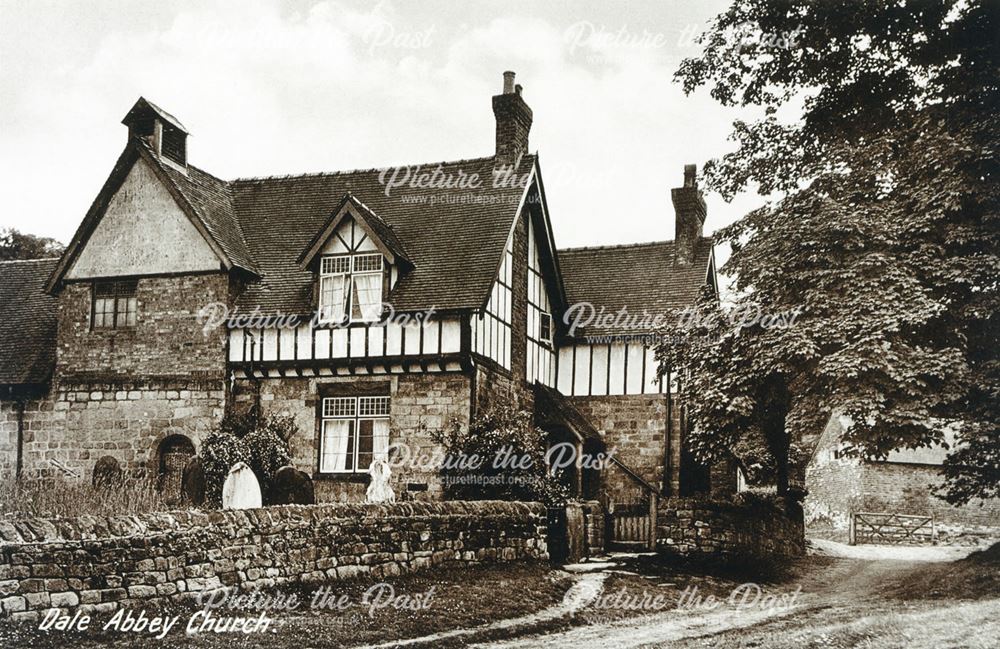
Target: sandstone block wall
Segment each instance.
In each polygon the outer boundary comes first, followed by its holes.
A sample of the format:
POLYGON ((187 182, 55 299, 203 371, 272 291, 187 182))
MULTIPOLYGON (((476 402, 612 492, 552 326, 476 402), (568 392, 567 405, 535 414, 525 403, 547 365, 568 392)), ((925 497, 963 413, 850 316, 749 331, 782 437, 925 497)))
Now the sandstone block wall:
MULTIPOLYGON (((225 405, 225 382, 220 378, 216 380, 133 380, 77 383, 61 382, 43 397, 24 400, 23 429, 21 434, 22 475, 27 478, 67 475, 58 466, 66 467, 80 477, 89 480, 96 459, 106 455, 116 457, 124 468, 159 472, 159 444, 170 435, 182 435, 190 439, 196 448, 223 416, 225 405)), ((0 465, 6 477, 13 478, 16 465, 19 405, 18 400, 0 400, 0 465)))
MULTIPOLYGON (((653 486, 661 486, 664 479, 664 450, 667 414, 666 394, 649 395, 628 395, 573 397, 572 402, 604 436, 605 447, 653 486)), ((622 502, 644 499, 641 488, 622 471, 612 467, 604 472, 605 487, 604 492, 610 499, 622 502)), ((668 477, 673 494, 679 489, 680 443, 680 431, 679 408, 674 407, 672 414, 674 418, 670 445, 672 471, 668 477)))
POLYGON ((287 506, 241 511, 186 511, 126 517, 0 522, 0 616, 35 622, 49 608, 105 613, 120 608, 182 599, 226 586, 270 588, 284 584, 333 581, 358 577, 374 580, 438 566, 462 566, 488 562, 547 559, 545 507, 539 503, 453 502, 447 503, 400 503, 392 505, 341 505, 287 506))
POLYGON ((224 378, 226 368, 227 330, 222 326, 206 333, 197 319, 198 312, 208 303, 229 303, 230 284, 227 274, 211 274, 140 278, 137 285, 137 318, 135 327, 120 329, 90 329, 91 284, 87 282, 66 284, 60 296, 58 309, 57 358, 55 376, 58 381, 77 382, 143 378, 224 378))
POLYGON ((789 505, 765 503, 743 504, 728 501, 687 498, 670 498, 660 501, 657 514, 657 551, 689 558, 720 558, 724 560, 750 560, 757 558, 800 556, 805 552, 804 526, 801 508, 796 504, 789 505))
MULTIPOLYGON (((368 484, 367 474, 330 476, 318 474, 320 421, 317 415, 321 385, 358 386, 384 386, 390 397, 390 444, 403 443, 415 455, 430 458, 438 446, 433 437, 435 432, 443 430, 456 420, 466 427, 469 422, 471 388, 469 376, 458 373, 430 373, 426 374, 362 377, 276 378, 259 380, 261 405, 264 412, 293 415, 301 433, 290 441, 294 465, 315 479, 315 489, 318 502, 363 502, 368 484)), ((418 464, 392 470, 392 485, 398 499, 433 500, 442 497, 443 488, 438 471, 426 461, 418 464)), ((253 397, 249 381, 239 381, 236 387, 236 404, 247 404, 253 397)))

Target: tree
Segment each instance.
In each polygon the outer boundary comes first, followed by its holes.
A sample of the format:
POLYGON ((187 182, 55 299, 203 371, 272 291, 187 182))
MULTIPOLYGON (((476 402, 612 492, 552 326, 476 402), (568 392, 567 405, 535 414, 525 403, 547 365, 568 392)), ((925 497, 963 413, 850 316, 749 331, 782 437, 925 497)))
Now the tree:
POLYGON ((291 462, 289 441, 299 430, 292 416, 262 413, 256 408, 251 408, 248 412, 230 412, 220 422, 218 430, 212 432, 202 444, 200 452, 205 474, 207 502, 217 507, 221 505, 223 485, 231 468, 238 462, 245 462, 253 471, 260 484, 262 494, 269 493, 272 480, 277 470, 291 462))
POLYGON ((703 53, 682 63, 676 75, 688 93, 704 85, 721 104, 761 109, 760 120, 734 123, 733 137, 739 148, 704 168, 708 186, 728 198, 754 184, 761 193, 784 192, 782 201, 752 213, 717 234, 734 251, 722 271, 735 277, 737 314, 753 310, 774 315, 801 306, 801 314, 791 327, 740 326, 727 316, 689 331, 690 347, 661 346, 661 357, 689 374, 684 387, 696 446, 709 455, 734 449, 745 437, 762 436, 783 464, 782 450, 833 410, 852 417, 847 440, 855 452, 882 458, 892 449, 939 443, 948 427, 958 429, 961 448, 946 463, 947 499, 960 504, 975 496, 996 496, 1000 487, 1000 373, 998 369, 1000 285, 1000 117, 1000 50, 994 43, 1000 28, 1000 5, 989 1, 949 2, 943 0, 831 3, 796 0, 738 0, 702 34, 703 53), (784 118, 798 104, 797 119, 784 118))
POLYGON ((548 435, 534 425, 531 414, 508 404, 497 404, 475 417, 467 428, 455 421, 446 429, 435 434, 435 439, 443 446, 445 454, 440 470, 445 482, 445 493, 450 498, 474 500, 487 499, 525 501, 541 501, 550 504, 565 503, 570 492, 560 481, 562 474, 559 470, 551 471, 547 465, 548 435))
POLYGON ((54 239, 40 237, 22 233, 15 229, 10 228, 0 230, 0 261, 32 259, 60 256, 64 249, 63 245, 54 239))

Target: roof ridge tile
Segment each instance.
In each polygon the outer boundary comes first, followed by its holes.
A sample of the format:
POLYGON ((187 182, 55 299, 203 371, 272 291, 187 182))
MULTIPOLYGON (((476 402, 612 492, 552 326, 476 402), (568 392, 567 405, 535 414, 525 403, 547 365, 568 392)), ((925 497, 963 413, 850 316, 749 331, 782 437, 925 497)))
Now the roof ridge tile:
POLYGON ((392 168, 437 165, 451 165, 463 163, 480 163, 496 158, 492 155, 473 158, 467 158, 452 160, 434 161, 405 164, 394 164, 365 168, 360 168, 332 171, 310 172, 295 174, 283 174, 239 177, 229 181, 229 183, 250 183, 266 181, 298 180, 308 178, 334 177, 344 175, 370 173, 392 168))

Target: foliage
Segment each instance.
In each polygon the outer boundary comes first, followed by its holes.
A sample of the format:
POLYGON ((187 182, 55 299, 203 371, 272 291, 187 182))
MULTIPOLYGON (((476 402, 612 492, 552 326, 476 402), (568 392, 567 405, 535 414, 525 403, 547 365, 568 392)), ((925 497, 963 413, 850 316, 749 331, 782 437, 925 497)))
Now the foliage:
POLYGON ((15 229, 9 228, 0 230, 0 261, 32 259, 56 257, 62 254, 64 247, 61 243, 51 238, 38 237, 30 234, 22 233, 15 229))
POLYGON ((448 498, 474 500, 487 499, 525 501, 540 501, 550 504, 564 503, 568 497, 568 489, 559 481, 563 474, 549 471, 546 464, 546 453, 549 447, 547 434, 533 424, 531 414, 507 404, 497 404, 475 418, 468 427, 464 427, 457 421, 435 435, 435 439, 444 447, 447 459, 441 469, 446 486, 445 491, 448 498), (496 461, 504 457, 516 460, 510 462, 496 461), (466 460, 477 463, 473 468, 466 460))
POLYGON ((176 509, 164 503, 155 478, 140 477, 121 473, 96 487, 85 480, 51 479, 22 479, 0 482, 0 515, 15 518, 54 518, 76 517, 85 515, 102 517, 138 514, 176 509))
POLYGON ((299 431, 293 418, 287 415, 262 414, 252 411, 228 414, 219 424, 219 429, 210 434, 202 444, 200 454, 204 468, 206 501, 215 506, 221 506, 222 491, 225 480, 231 468, 238 462, 245 462, 252 469, 260 484, 262 492, 267 492, 274 475, 278 469, 290 463, 291 459, 288 440, 299 431))
MULTIPOLYGON (((735 277, 736 304, 770 314, 801 307, 801 315, 791 327, 734 326, 724 320, 699 324, 688 332, 691 345, 660 346, 662 360, 690 374, 684 385, 696 446, 707 456, 732 447, 744 436, 761 435, 776 459, 780 483, 790 440, 818 433, 826 416, 836 410, 854 420, 845 437, 854 452, 881 458, 897 447, 917 447, 941 441, 948 427, 958 427, 963 446, 946 464, 950 501, 961 504, 976 495, 997 495, 1000 484, 1000 296, 1000 187, 997 160, 1000 156, 1000 51, 993 45, 1000 26, 997 3, 944 1, 835 4, 806 1, 737 0, 702 36, 703 54, 683 62, 677 74, 688 93, 704 85, 721 104, 763 108, 759 121, 733 125, 737 150, 705 166, 709 186, 728 197, 754 184, 762 192, 788 192, 778 203, 751 213, 717 234, 733 251, 722 271, 735 277), (776 47, 763 38, 748 43, 730 37, 745 28, 767 34, 797 34, 788 47, 776 47), (783 119, 790 112, 801 112, 798 120, 783 119)), ((697 308, 702 315, 723 308, 704 301, 697 308)))

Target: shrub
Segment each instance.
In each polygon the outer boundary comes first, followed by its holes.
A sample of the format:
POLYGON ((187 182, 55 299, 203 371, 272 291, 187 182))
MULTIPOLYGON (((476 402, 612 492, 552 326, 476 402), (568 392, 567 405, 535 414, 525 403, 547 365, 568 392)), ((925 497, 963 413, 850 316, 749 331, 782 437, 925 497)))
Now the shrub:
POLYGON ((252 412, 227 415, 219 424, 219 429, 211 434, 202 444, 200 456, 204 467, 206 503, 217 507, 221 505, 223 484, 232 466, 239 462, 248 464, 259 481, 262 492, 266 493, 277 470, 291 462, 288 440, 299 431, 292 417, 283 415, 257 414, 252 412))
POLYGON ((229 433, 218 431, 210 434, 202 444, 200 454, 203 465, 205 480, 205 494, 206 502, 217 507, 221 505, 221 499, 224 482, 232 466, 241 461, 249 463, 249 450, 241 439, 229 433))
POLYGON ((479 458, 482 465, 474 469, 446 464, 441 470, 445 483, 445 493, 448 498, 540 501, 550 504, 564 503, 568 497, 568 489, 546 467, 545 456, 548 446, 548 435, 533 425, 531 414, 508 405, 497 405, 474 419, 466 429, 456 422, 434 437, 443 445, 449 458, 479 458), (497 466, 494 459, 502 455, 526 459, 523 466, 497 466))

